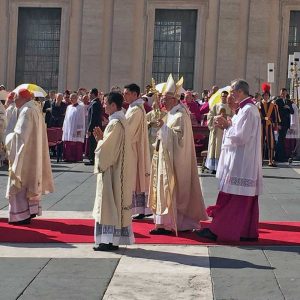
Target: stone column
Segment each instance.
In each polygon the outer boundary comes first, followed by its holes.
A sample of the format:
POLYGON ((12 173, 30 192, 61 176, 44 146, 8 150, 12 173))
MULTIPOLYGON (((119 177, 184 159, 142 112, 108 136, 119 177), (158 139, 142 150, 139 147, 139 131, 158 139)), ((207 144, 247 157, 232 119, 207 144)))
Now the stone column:
MULTIPOLYGON (((133 49, 142 45, 136 44, 137 40, 134 36, 135 34, 135 30, 134 26, 142 26, 141 24, 137 24, 136 21, 137 16, 135 16, 136 8, 136 0, 114 0, 114 12, 113 29, 111 58, 111 62, 110 85, 118 85, 122 87, 126 84, 133 81, 132 74, 133 74, 132 67, 133 69, 133 64, 138 62, 133 61, 133 52, 139 50, 133 49)), ((138 83, 136 84, 141 84, 140 80, 138 83)))
POLYGON ((269 45, 268 54, 269 62, 273 62, 275 65, 275 81, 271 86, 272 86, 271 92, 273 96, 278 95, 280 87, 278 85, 280 73, 280 31, 281 16, 280 15, 280 1, 274 1, 270 0, 269 3, 269 29, 270 27, 268 45, 269 45))
POLYGON ((237 54, 236 73, 236 77, 245 78, 246 78, 247 59, 248 39, 249 26, 250 4, 250 0, 241 0, 240 2, 239 15, 239 28, 238 37, 237 54))
POLYGON ((206 35, 204 41, 198 41, 205 44, 204 64, 203 81, 203 88, 210 88, 216 81, 216 75, 217 53, 218 37, 219 29, 220 7, 220 0, 209 0, 209 9, 207 22, 206 29, 206 35))
POLYGON ((232 79, 237 78, 237 69, 236 65, 242 63, 238 60, 239 46, 239 32, 244 30, 240 28, 240 18, 239 20, 240 7, 242 0, 221 0, 220 3, 219 28, 217 50, 216 80, 215 83, 220 86, 228 85, 232 79))
POLYGON ((133 40, 133 44, 134 46, 132 50, 132 56, 131 60, 133 64, 131 68, 131 80, 139 84, 143 88, 142 84, 144 83, 145 58, 145 44, 146 34, 145 30, 146 18, 145 12, 146 6, 144 0, 135 0, 135 8, 133 14, 134 17, 133 22, 134 33, 133 40))
MULTIPOLYGON (((107 56, 106 47, 106 43, 110 43, 106 38, 111 34, 104 35, 103 33, 107 28, 103 26, 104 21, 111 17, 111 10, 106 11, 103 9, 107 8, 107 1, 97 0, 85 0, 83 6, 82 26, 81 37, 80 69, 80 81, 79 85, 88 89, 95 87, 102 89, 104 85, 106 87, 104 78, 108 75, 102 72, 107 72, 107 66, 102 64, 104 62, 109 64, 109 60, 107 56), (107 12, 108 16, 105 16, 107 12)), ((108 1, 113 3, 113 0, 108 1)), ((77 64, 79 64, 78 60, 77 64)))
POLYGON ((104 0, 104 3, 102 11, 102 17, 103 37, 101 45, 101 49, 99 49, 101 54, 101 70, 102 76, 100 76, 100 87, 104 92, 108 92, 111 87, 110 77, 111 79, 111 72, 112 50, 113 27, 114 13, 114 0, 104 0))
POLYGON ((1 23, 0 30, 0 34, 2 42, 0 49, 0 62, 1 60, 0 69, 0 84, 4 84, 5 85, 7 89, 11 89, 13 87, 7 87, 7 61, 8 41, 9 37, 8 35, 8 31, 7 29, 9 25, 9 21, 8 19, 9 17, 8 0, 4 0, 0 2, 0 17, 1 23))
POLYGON ((73 90, 77 90, 79 86, 80 80, 80 61, 81 57, 82 27, 83 0, 72 0, 71 5, 70 18, 69 23, 70 21, 69 42, 69 46, 67 60, 67 73, 66 88, 73 90))

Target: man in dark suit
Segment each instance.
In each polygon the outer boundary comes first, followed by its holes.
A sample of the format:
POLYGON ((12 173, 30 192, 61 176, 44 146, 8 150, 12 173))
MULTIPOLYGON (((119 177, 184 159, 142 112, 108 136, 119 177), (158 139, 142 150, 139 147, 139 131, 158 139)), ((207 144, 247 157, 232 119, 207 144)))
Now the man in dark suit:
POLYGON ((94 165, 95 151, 97 144, 97 143, 93 134, 93 131, 95 127, 100 127, 101 131, 103 129, 102 126, 102 122, 103 108, 100 100, 98 97, 98 91, 96 88, 92 88, 89 93, 90 103, 91 103, 88 109, 88 122, 87 131, 89 139, 89 162, 85 163, 85 165, 94 165))
POLYGON ((294 112, 292 105, 292 103, 288 98, 287 88, 282 88, 280 92, 280 97, 276 99, 276 105, 277 105, 281 121, 279 126, 278 127, 278 141, 276 147, 275 160, 279 162, 283 162, 288 160, 287 159, 285 152, 285 140, 287 132, 290 127, 290 115, 295 113, 294 112))
POLYGON ((52 103, 56 102, 55 101, 56 93, 54 90, 51 90, 49 93, 49 98, 46 98, 46 99, 43 106, 43 112, 45 115, 45 122, 47 126, 47 128, 52 127, 52 110, 51 112, 52 103))

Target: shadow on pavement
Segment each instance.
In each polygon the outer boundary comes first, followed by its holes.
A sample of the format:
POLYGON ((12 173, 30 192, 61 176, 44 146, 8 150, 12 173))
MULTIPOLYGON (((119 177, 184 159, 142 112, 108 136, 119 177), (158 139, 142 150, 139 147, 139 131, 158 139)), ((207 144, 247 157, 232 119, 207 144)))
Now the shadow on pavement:
POLYGON ((257 250, 270 251, 285 252, 294 253, 298 253, 300 256, 300 246, 284 246, 274 245, 276 246, 272 246, 254 247, 237 247, 244 250, 257 250))
POLYGON ((281 180, 283 179, 287 179, 300 180, 300 176, 298 177, 290 177, 278 176, 274 176, 264 175, 263 178, 279 179, 281 180))
POLYGON ((263 270, 274 270, 275 268, 273 267, 254 264, 247 261, 236 259, 232 259, 221 257, 209 256, 210 262, 210 267, 213 268, 235 269, 246 269, 244 268, 263 270))
POLYGON ((249 268, 254 269, 259 269, 272 270, 276 268, 268 266, 264 266, 253 264, 247 261, 236 259, 232 259, 220 257, 213 257, 196 256, 188 255, 177 253, 165 252, 152 250, 148 250, 140 248, 135 249, 126 249, 123 254, 128 257, 145 259, 161 261, 167 261, 184 265, 197 267, 214 268, 239 269, 249 268), (210 263, 207 262, 208 258, 209 258, 210 263))
POLYGON ((92 174, 92 171, 88 171, 74 170, 69 170, 65 171, 67 170, 56 169, 52 169, 52 173, 64 172, 67 173, 87 173, 92 174))
POLYGON ((5 246, 17 248, 21 248, 32 249, 39 248, 43 249, 43 248, 47 249, 48 248, 67 249, 72 249, 77 248, 76 245, 74 245, 66 243, 57 243, 51 242, 49 243, 1 243, 1 246, 5 246))
POLYGON ((163 261, 167 261, 184 265, 209 268, 208 257, 206 256, 195 256, 182 254, 178 253, 166 252, 162 251, 150 250, 140 248, 132 249, 127 248, 122 254, 128 257, 147 259, 152 260, 163 261))
POLYGON ((199 177, 208 178, 216 178, 216 175, 212 174, 205 174, 201 173, 200 175, 199 173, 199 177))
POLYGON ((63 168, 66 169, 70 169, 70 167, 69 166, 65 166, 61 163, 51 163, 52 168, 55 167, 63 168))

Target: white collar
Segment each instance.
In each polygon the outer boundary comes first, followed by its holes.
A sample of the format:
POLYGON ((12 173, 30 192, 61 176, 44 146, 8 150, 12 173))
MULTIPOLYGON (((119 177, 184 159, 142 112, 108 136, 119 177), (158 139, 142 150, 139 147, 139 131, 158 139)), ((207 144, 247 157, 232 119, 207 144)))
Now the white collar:
POLYGON ((22 106, 23 107, 17 108, 18 113, 19 113, 24 109, 27 107, 32 107, 34 104, 33 100, 31 100, 27 102, 22 106))
POLYGON ((121 110, 119 111, 117 111, 113 113, 113 114, 109 116, 109 121, 111 121, 115 119, 120 120, 124 120, 125 118, 124 112, 121 110))
POLYGON ((144 104, 144 100, 141 98, 139 98, 133 102, 128 106, 131 107, 131 108, 140 104, 144 104))

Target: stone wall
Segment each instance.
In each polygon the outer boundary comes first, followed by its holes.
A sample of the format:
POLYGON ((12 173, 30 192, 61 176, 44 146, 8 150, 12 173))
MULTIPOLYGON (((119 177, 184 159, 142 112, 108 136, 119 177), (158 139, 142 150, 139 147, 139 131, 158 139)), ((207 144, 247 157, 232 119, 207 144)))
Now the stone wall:
POLYGON ((72 90, 82 86, 89 88, 96 87, 108 91, 111 86, 115 84, 122 86, 129 82, 136 82, 142 86, 146 85, 151 78, 154 16, 155 8, 169 8, 199 9, 198 20, 194 87, 199 90, 210 87, 214 84, 221 86, 227 85, 233 78, 244 77, 249 81, 253 93, 258 90, 261 82, 267 80, 267 62, 275 62, 275 82, 272 87, 274 94, 278 92, 279 87, 285 85, 287 68, 287 51, 289 14, 290 10, 300 10, 300 0, 186 0, 45 0, 41 1, 33 0, 0 0, 0 16, 2 24, 0 31, 2 42, 0 49, 0 82, 5 84, 10 89, 14 87, 18 7, 23 6, 62 7, 62 31, 59 90, 68 88, 72 90))

